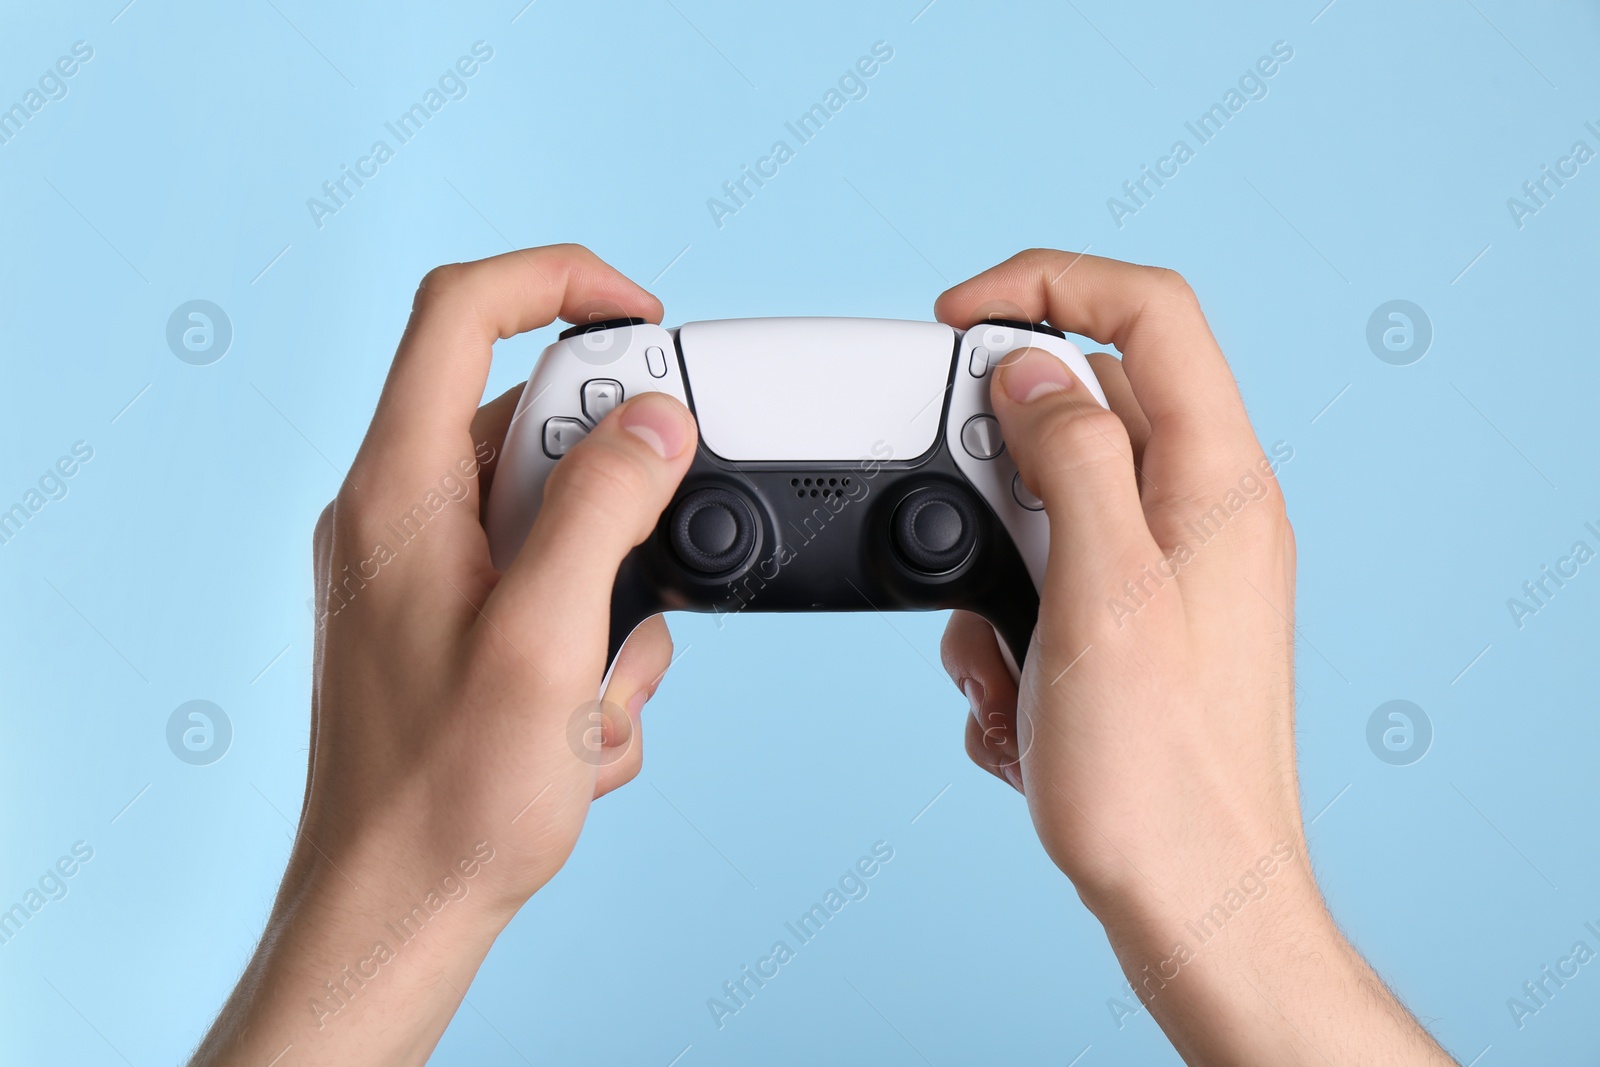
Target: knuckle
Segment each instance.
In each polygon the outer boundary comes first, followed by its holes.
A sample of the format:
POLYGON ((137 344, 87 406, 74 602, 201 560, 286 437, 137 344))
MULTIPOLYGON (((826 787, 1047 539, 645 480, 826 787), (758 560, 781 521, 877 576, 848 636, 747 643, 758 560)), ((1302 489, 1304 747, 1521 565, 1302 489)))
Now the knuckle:
MULTIPOLYGON (((566 679, 557 673, 557 667, 563 662, 559 657, 542 655, 546 650, 530 650, 531 659, 502 637, 501 632, 509 624, 500 605, 491 600, 482 606, 489 629, 474 625, 475 639, 467 642, 462 653, 459 676, 467 680, 468 692, 475 699, 489 699, 479 687, 495 685, 517 686, 526 685, 545 685, 548 677, 563 683, 566 679)), ((457 597, 456 602, 464 612, 472 613, 472 608, 457 597)))
POLYGON ((633 500, 650 493, 653 487, 649 475, 640 464, 622 450, 602 446, 601 442, 592 440, 581 443, 556 465, 549 478, 549 490, 558 498, 569 498, 581 501, 583 505, 608 509, 616 502, 633 500))
POLYGON ((656 628, 653 643, 656 661, 663 671, 671 664, 675 653, 675 642, 670 632, 664 624, 656 628))
POLYGON ((336 504, 336 500, 328 503, 320 513, 314 525, 312 540, 314 549, 320 552, 326 552, 331 546, 336 504))
POLYGON ((1109 372, 1116 373, 1122 370, 1122 360, 1117 356, 1101 349, 1084 354, 1086 359, 1097 376, 1102 376, 1109 372))
POLYGON ((1263 511, 1274 520, 1275 524, 1285 529, 1289 528, 1286 499, 1276 478, 1267 478, 1262 480, 1264 490, 1261 502, 1263 511))
POLYGON ((1153 285, 1155 292, 1162 303, 1168 306, 1186 308, 1198 306, 1198 297, 1187 279, 1178 271, 1164 267, 1153 267, 1153 285))
POLYGON ((1244 474, 1225 475, 1219 470, 1191 488, 1153 495, 1146 503, 1153 529, 1159 527, 1169 538, 1180 538, 1184 531, 1196 531, 1205 537, 1220 536, 1249 550, 1275 553, 1292 540, 1282 491, 1274 477, 1257 475, 1252 467, 1244 474))
POLYGON ((347 481, 340 489, 326 510, 331 516, 330 520, 331 530, 336 531, 363 517, 368 508, 366 502, 362 500, 359 494, 353 492, 350 485, 347 481))
POLYGON ((1163 294, 1174 297, 1179 297, 1192 292, 1192 288, 1184 276, 1177 270, 1167 267, 1151 267, 1158 288, 1163 294))
POLYGON ((425 274, 419 285, 419 289, 429 291, 446 290, 459 283, 468 268, 466 264, 459 262, 437 265, 425 274))
POLYGON ((966 753, 971 761, 982 769, 992 771, 992 760, 984 748, 981 729, 973 718, 969 717, 964 728, 964 746, 966 753))
POLYGON ((960 677, 962 644, 956 630, 957 625, 956 618, 957 613, 953 613, 942 636, 939 649, 941 664, 953 682, 960 677))
POLYGON ((564 256, 588 258, 592 259, 597 258, 594 252, 585 245, 574 242, 561 242, 546 247, 553 253, 564 256))
POLYGON ((953 683, 960 687, 965 680, 979 675, 978 667, 982 662, 983 642, 993 640, 991 625, 980 616, 968 610, 957 609, 951 613, 940 642, 940 656, 942 665, 953 683))
POLYGON ((639 625, 629 636, 623 647, 620 662, 626 669, 626 675, 635 679, 649 697, 664 678, 673 661, 675 646, 670 631, 660 616, 639 625))
POLYGON ((974 765, 1004 781, 1004 776, 997 764, 996 752, 985 745, 981 730, 970 726, 966 732, 964 745, 967 756, 974 765))
POLYGON ((348 484, 344 485, 326 511, 330 513, 329 528, 330 543, 341 551, 353 547, 370 549, 374 539, 382 539, 381 522, 377 515, 370 495, 353 491, 348 484))
POLYGON ((420 308, 446 299, 460 292, 471 272, 470 264, 462 263, 449 263, 434 267, 421 279, 414 300, 414 308, 420 308))
POLYGON ((1131 445, 1125 424, 1112 412, 1097 407, 1093 410, 1078 412, 1068 417, 1051 420, 1044 428, 1040 438, 1040 451, 1052 464, 1079 467, 1117 460, 1126 461, 1131 458, 1131 445))
POLYGON ((633 782, 642 770, 643 755, 641 745, 635 742, 624 757, 609 768, 613 782, 609 785, 612 790, 633 782))
POLYGON ((1254 500, 1247 498, 1237 514, 1235 520, 1243 536, 1253 543, 1257 543, 1264 547, 1274 547, 1281 543, 1283 529, 1286 524, 1286 519, 1282 509, 1274 506, 1272 497, 1264 496, 1254 500))
POLYGON ((1247 471, 1232 482, 1232 488, 1245 497, 1249 504, 1248 510, 1255 513, 1259 521, 1270 524, 1273 529, 1281 529, 1287 526, 1287 506, 1282 487, 1276 476, 1267 468, 1264 459, 1258 459, 1247 471))

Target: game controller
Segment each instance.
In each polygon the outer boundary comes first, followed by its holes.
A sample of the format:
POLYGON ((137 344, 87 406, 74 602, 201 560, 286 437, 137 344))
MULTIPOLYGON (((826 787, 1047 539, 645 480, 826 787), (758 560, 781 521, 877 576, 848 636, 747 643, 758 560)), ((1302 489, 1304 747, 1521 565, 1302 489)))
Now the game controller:
POLYGON ((661 611, 766 612, 967 609, 990 621, 1014 675, 1023 660, 1036 622, 1049 538, 1044 506, 1021 480, 989 403, 991 371, 1005 355, 1028 346, 1045 350, 1063 360, 1103 406, 1105 395, 1080 350, 1049 325, 1006 320, 985 321, 966 331, 931 322, 836 318, 771 318, 691 322, 672 330, 632 317, 571 327, 543 352, 521 397, 503 448, 486 513, 493 564, 503 571, 514 560, 537 516, 546 480, 561 457, 623 400, 651 390, 676 397, 695 415, 700 435, 693 463, 654 531, 620 566, 611 599, 607 672, 633 628, 661 611))

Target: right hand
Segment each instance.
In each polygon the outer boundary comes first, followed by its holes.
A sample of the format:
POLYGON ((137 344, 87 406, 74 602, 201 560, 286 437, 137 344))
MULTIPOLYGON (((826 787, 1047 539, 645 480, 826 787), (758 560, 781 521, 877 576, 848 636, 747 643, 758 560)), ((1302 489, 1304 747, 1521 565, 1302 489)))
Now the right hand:
POLYGON ((1275 1064, 1345 1062, 1449 1063, 1332 925, 1313 878, 1301 826, 1293 720, 1295 545, 1274 468, 1255 439, 1239 392, 1191 288, 1172 271, 1052 251, 1028 251, 949 290, 935 304, 939 320, 965 329, 994 314, 1042 322, 1119 347, 1124 358, 1089 356, 1112 410, 1104 410, 1058 358, 1027 349, 1000 366, 991 385, 994 410, 1026 484, 1046 503, 1051 537, 1037 625, 1018 686, 1008 672, 989 624, 966 612, 953 615, 942 649, 947 670, 973 703, 966 744, 974 760, 1025 794, 1040 841, 1102 923, 1135 991, 1189 1062, 1275 1064))
POLYGON ((1004 667, 991 629, 971 614, 953 618, 943 647, 952 678, 977 702, 968 740, 975 759, 1026 794, 1044 846, 1092 904, 1202 869, 1226 878, 1282 839, 1300 847, 1292 717, 1294 543, 1278 485, 1255 438, 1233 379, 1189 287, 1171 271, 1055 252, 1026 252, 943 294, 935 307, 940 319, 971 327, 998 297, 1039 321, 1119 346, 1126 361, 1099 352, 1089 357, 1112 408, 1105 411, 1061 361, 1036 349, 1016 354, 998 369, 991 387, 995 411, 1027 485, 1043 499, 1052 525, 1040 615, 1018 691, 1004 667), (1203 520, 1216 531, 1202 544, 1196 530, 1203 520))

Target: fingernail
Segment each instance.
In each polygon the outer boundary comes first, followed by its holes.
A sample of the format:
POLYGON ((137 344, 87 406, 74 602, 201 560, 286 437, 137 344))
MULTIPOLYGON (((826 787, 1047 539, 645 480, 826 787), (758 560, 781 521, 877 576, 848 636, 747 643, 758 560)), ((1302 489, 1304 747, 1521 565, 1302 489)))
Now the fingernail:
POLYGON ((983 686, 976 679, 968 678, 962 682, 962 691, 969 701, 972 715, 982 724, 981 715, 982 704, 985 693, 983 686))
POLYGON ((1070 389, 1074 380, 1070 372, 1058 357, 1042 350, 1029 348, 1022 350, 1011 360, 1005 363, 1002 370, 1003 387, 1012 401, 1019 403, 1028 403, 1042 396, 1070 389))
POLYGON ((637 722, 640 718, 642 709, 650 694, 647 690, 639 690, 627 701, 626 710, 631 719, 637 722))
POLYGON ((684 420, 671 399, 659 394, 645 393, 624 406, 620 419, 622 427, 642 440, 664 459, 674 458, 684 450, 688 435, 684 420))

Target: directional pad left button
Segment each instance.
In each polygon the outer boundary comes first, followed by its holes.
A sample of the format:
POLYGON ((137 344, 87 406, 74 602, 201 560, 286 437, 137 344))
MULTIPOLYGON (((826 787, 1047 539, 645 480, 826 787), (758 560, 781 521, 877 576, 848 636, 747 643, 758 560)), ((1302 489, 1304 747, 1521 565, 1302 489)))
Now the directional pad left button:
POLYGON ((543 429, 543 447, 547 455, 554 459, 558 459, 586 436, 589 431, 588 425, 578 419, 567 417, 552 417, 545 422, 543 429))

